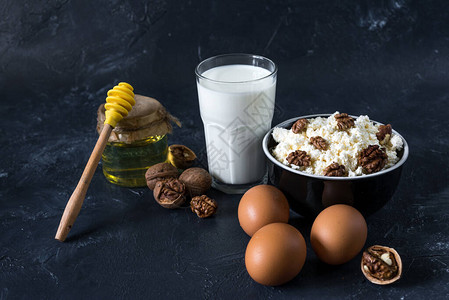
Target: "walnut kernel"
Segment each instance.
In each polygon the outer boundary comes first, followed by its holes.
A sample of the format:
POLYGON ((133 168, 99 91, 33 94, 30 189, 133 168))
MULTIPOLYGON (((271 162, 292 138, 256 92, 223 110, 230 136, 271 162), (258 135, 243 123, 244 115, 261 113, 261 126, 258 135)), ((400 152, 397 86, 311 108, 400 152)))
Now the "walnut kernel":
POLYGON ((331 165, 327 166, 324 170, 324 175, 327 176, 338 177, 342 177, 346 175, 346 170, 344 165, 339 165, 338 163, 334 162, 331 165))
POLYGON ((308 120, 303 118, 298 120, 293 124, 291 129, 293 133, 297 134, 301 132, 305 129, 306 129, 307 125, 309 122, 308 120))
POLYGON ((359 165, 361 165, 365 173, 370 174, 382 170, 386 163, 388 157, 383 148, 381 148, 377 145, 370 145, 359 153, 358 160, 359 165))
POLYGON ((345 113, 335 114, 335 118, 337 121, 337 126, 339 130, 346 130, 352 127, 354 127, 355 123, 354 124, 354 119, 347 114, 345 113))
POLYGON ((307 153, 307 152, 301 150, 297 150, 295 151, 290 153, 287 157, 287 161, 291 164, 298 166, 310 166, 311 164, 311 158, 307 153))
POLYGON ((320 150, 326 150, 328 146, 327 141, 323 138, 320 136, 310 137, 310 143, 315 146, 315 148, 319 149, 320 150))
POLYGON ((386 124, 388 125, 380 125, 376 134, 377 139, 378 139, 380 144, 382 145, 386 145, 390 140, 392 133, 392 128, 390 124, 386 124))
POLYGON ((206 218, 216 213, 218 206, 215 200, 210 198, 209 197, 205 195, 200 195, 202 196, 197 196, 192 199, 190 203, 191 210, 197 214, 199 218, 206 218))

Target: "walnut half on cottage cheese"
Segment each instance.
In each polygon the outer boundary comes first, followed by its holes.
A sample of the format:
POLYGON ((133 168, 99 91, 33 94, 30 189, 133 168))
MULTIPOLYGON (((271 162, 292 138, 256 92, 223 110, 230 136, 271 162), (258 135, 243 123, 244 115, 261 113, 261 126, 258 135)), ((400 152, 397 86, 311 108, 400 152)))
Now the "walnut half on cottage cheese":
POLYGON ((274 140, 278 143, 272 151, 272 155, 280 162, 294 169, 303 171, 310 174, 317 175, 325 175, 327 167, 334 163, 345 167, 347 176, 351 177, 363 175, 367 173, 367 169, 362 167, 359 163, 358 158, 362 151, 370 146, 376 145, 386 153, 386 160, 382 169, 386 169, 394 165, 399 159, 396 152, 403 148, 403 142, 400 136, 393 133, 388 136, 389 140, 385 141, 385 127, 390 125, 381 125, 373 123, 367 115, 362 115, 355 119, 353 126, 342 127, 341 122, 342 113, 336 112, 328 117, 320 117, 308 119, 307 127, 300 131, 294 130, 298 133, 294 133, 291 129, 275 128, 272 133, 274 140), (286 159, 290 154, 298 150, 303 151, 310 157, 310 164, 302 165, 292 164, 286 159), (316 146, 323 145, 323 147, 316 146))

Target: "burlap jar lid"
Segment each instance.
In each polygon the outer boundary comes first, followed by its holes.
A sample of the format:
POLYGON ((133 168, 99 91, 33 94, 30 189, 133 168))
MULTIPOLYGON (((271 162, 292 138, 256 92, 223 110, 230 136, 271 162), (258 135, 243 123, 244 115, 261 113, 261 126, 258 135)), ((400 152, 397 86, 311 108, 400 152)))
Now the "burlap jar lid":
MULTIPOLYGON (((150 136, 161 136, 172 132, 172 128, 171 121, 181 127, 181 124, 178 119, 170 114, 160 102, 152 98, 136 94, 135 99, 136 103, 128 115, 128 116, 121 120, 113 130, 109 138, 108 142, 118 142, 131 143, 135 141, 144 139, 150 136)), ((97 132, 100 133, 104 125, 105 117, 105 111, 104 104, 101 104, 98 109, 97 114, 97 132)))

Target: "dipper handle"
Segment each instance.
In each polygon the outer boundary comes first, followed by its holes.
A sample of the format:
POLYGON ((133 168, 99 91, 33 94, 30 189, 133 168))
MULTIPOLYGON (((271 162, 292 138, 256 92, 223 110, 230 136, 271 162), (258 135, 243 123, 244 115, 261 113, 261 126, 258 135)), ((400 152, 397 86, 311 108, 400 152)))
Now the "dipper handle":
POLYGON ((132 108, 135 103, 133 90, 132 86, 126 83, 120 83, 108 92, 107 104, 105 104, 106 113, 106 118, 105 123, 95 146, 83 172, 79 182, 67 203, 56 234, 55 239, 63 242, 66 238, 74 223, 80 211, 90 183, 113 128, 119 121, 125 117, 132 108))

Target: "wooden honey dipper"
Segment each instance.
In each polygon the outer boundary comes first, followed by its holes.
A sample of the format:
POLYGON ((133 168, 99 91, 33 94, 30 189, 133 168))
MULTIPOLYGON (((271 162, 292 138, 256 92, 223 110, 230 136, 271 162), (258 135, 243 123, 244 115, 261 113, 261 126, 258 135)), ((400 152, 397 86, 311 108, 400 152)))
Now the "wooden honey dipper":
POLYGON ((110 134, 117 123, 125 117, 135 104, 133 88, 129 83, 121 82, 112 89, 108 91, 105 106, 105 119, 104 126, 79 181, 66 206, 59 225, 55 238, 62 242, 65 240, 75 221, 81 209, 88 188, 109 138, 110 134))

